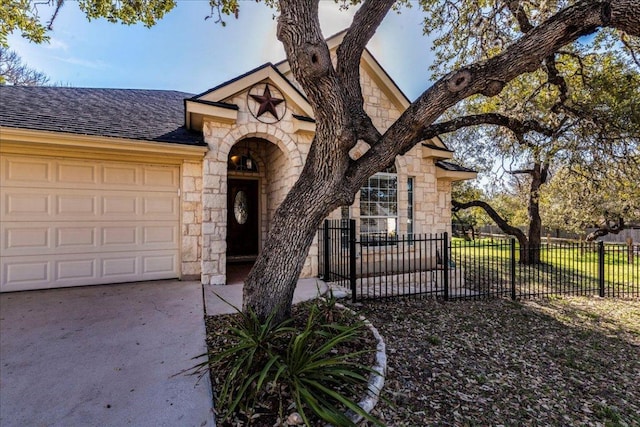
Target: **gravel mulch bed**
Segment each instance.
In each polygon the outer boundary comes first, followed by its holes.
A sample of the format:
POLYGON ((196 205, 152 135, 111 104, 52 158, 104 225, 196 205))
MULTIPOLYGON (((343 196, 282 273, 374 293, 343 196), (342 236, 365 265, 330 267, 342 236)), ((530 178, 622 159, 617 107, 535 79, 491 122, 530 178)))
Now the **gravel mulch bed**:
POLYGON ((373 413, 390 426, 640 426, 640 300, 565 298, 540 301, 513 302, 505 300, 442 303, 431 300, 395 300, 351 306, 364 315, 376 326, 386 341, 389 370, 381 399, 373 413))

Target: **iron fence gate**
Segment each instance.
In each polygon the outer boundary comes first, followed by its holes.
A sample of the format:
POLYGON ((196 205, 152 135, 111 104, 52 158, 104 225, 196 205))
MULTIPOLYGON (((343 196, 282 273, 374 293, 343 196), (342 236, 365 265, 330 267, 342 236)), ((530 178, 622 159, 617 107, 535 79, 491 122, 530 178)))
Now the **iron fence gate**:
POLYGON ((515 239, 503 240, 484 239, 469 241, 458 239, 450 240, 447 233, 403 236, 370 236, 357 234, 355 220, 327 220, 320 231, 319 272, 324 280, 350 289, 352 301, 409 296, 423 296, 446 299, 533 298, 554 295, 597 295, 603 297, 640 297, 640 245, 605 245, 601 242, 559 243, 541 245, 530 249, 539 252, 540 264, 526 265, 519 262, 519 248, 515 239))

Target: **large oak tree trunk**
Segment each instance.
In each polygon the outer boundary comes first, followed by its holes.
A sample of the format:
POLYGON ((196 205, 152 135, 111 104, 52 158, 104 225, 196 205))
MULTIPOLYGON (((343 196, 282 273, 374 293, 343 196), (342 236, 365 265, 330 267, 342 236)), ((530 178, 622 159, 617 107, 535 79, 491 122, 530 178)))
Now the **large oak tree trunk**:
POLYGON ((529 229, 527 234, 518 228, 511 225, 502 217, 486 202, 477 200, 466 202, 460 202, 452 199, 453 211, 473 207, 478 207, 483 209, 503 232, 516 238, 519 243, 519 263, 526 265, 540 264, 540 254, 542 223, 540 213, 540 188, 546 182, 548 174, 548 164, 545 163, 535 162, 533 169, 519 172, 531 175, 531 181, 528 204, 529 225, 529 229))
POLYGON ((540 214, 540 190, 542 185, 546 183, 548 172, 548 165, 536 162, 532 170, 529 172, 531 176, 531 181, 528 204, 528 218, 529 222, 528 239, 528 245, 526 259, 520 262, 528 265, 539 264, 541 261, 540 257, 542 240, 542 222, 540 214))
POLYGON ((364 110, 360 79, 360 59, 367 43, 393 5, 395 0, 365 0, 361 5, 337 52, 334 66, 321 30, 318 18, 318 0, 279 0, 278 38, 283 44, 292 72, 313 108, 316 121, 316 132, 306 164, 298 181, 275 213, 267 239, 245 284, 243 308, 255 310, 262 319, 277 308, 277 320, 286 317, 290 311, 294 288, 316 231, 325 216, 338 206, 352 203, 356 193, 371 175, 392 164, 396 156, 407 152, 411 147, 433 135, 432 125, 449 107, 474 94, 497 95, 505 84, 519 75, 539 68, 544 59, 568 43, 603 26, 612 26, 634 35, 640 35, 640 0, 615 0, 608 3, 582 1, 561 11, 554 17, 536 27, 495 57, 465 67, 440 79, 415 100, 392 126, 381 134, 364 110), (357 160, 349 159, 348 152, 361 139, 372 148, 357 160))
POLYGON ((483 209, 487 214, 505 234, 515 237, 518 241, 519 245, 519 262, 522 264, 529 264, 531 252, 530 247, 530 243, 527 237, 523 231, 516 227, 512 226, 486 202, 478 200, 463 202, 452 200, 453 210, 467 209, 473 207, 478 207, 483 209))
MULTIPOLYGON (((243 299, 243 310, 252 309, 263 319, 275 309, 276 319, 280 320, 290 316, 291 304, 295 287, 310 247, 320 224, 327 215, 340 205, 337 195, 341 193, 334 189, 336 184, 331 185, 329 181, 315 179, 311 171, 312 158, 306 165, 300 178, 275 213, 267 239, 245 283, 243 299)), ((334 164, 325 164, 330 168, 334 164)))

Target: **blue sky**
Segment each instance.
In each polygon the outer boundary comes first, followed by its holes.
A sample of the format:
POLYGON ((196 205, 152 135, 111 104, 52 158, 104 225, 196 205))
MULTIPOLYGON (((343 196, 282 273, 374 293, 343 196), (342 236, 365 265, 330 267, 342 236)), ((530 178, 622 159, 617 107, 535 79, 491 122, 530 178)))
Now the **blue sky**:
MULTIPOLYGON (((89 22, 74 2, 68 0, 57 17, 49 44, 36 45, 15 34, 9 37, 10 47, 18 53, 29 67, 45 72, 50 78, 50 83, 82 87, 168 89, 200 93, 266 62, 277 62, 285 58, 283 49, 275 34, 277 22, 272 18, 275 12, 261 3, 242 1, 239 20, 227 16, 225 27, 203 18, 211 12, 206 0, 178 0, 178 6, 154 27, 148 29, 141 25, 127 26, 100 20, 89 22)), ((391 11, 367 47, 410 99, 414 99, 430 85, 428 68, 432 57, 429 40, 422 34, 422 15, 415 7, 400 14, 391 11)), ((353 11, 344 12, 331 0, 322 0, 320 6, 321 24, 326 37, 343 29, 349 25, 353 11)), ((49 16, 46 10, 41 10, 41 15, 45 21, 49 16)))

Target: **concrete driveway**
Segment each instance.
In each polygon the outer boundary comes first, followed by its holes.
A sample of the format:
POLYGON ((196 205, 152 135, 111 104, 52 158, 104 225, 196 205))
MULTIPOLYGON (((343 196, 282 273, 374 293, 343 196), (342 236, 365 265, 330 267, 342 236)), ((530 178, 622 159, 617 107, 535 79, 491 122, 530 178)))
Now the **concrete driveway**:
POLYGON ((160 281, 140 283, 0 294, 0 426, 214 426, 210 378, 178 374, 195 363, 191 358, 206 351, 202 286, 197 282, 160 281))

